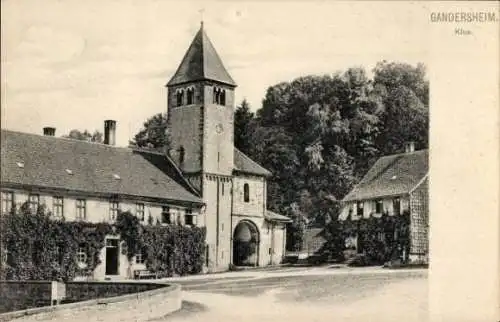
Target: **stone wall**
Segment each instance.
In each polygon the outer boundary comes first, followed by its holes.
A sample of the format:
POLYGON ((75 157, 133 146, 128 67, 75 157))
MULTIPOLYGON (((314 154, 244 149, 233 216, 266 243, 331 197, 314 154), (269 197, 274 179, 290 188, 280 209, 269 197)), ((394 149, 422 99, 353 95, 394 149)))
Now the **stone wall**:
MULTIPOLYGON (((126 314, 127 319, 138 321, 145 321, 151 319, 160 318, 181 308, 181 299, 180 286, 160 283, 143 283, 79 282, 71 282, 66 285, 67 297, 66 304, 26 309, 25 310, 0 314, 0 321, 8 321, 15 318, 21 318, 17 321, 37 319, 38 321, 61 320, 81 320, 91 321, 114 320, 126 314)), ((3 300, 7 296, 12 300, 14 295, 18 296, 24 293, 24 298, 42 297, 48 295, 50 300, 50 282, 16 281, 1 282, 3 300)))
POLYGON ((11 311, 21 310, 43 306, 50 305, 51 289, 51 281, 31 281, 27 282, 23 281, 0 281, 0 313, 3 313, 11 311))
POLYGON ((428 263, 429 243, 429 236, 428 232, 429 228, 429 218, 428 195, 428 179, 425 179, 412 193, 410 198, 411 212, 410 218, 411 222, 410 229, 410 260, 413 262, 417 262, 428 263))

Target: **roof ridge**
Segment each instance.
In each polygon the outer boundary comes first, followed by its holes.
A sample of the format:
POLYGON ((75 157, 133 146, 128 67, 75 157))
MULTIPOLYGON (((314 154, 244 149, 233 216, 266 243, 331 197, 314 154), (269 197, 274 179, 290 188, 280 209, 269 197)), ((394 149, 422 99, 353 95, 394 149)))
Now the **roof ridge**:
POLYGON ((39 137, 50 140, 57 140, 73 142, 84 143, 91 144, 99 146, 104 146, 112 148, 121 149, 133 150, 132 148, 128 147, 111 145, 100 142, 81 140, 68 137, 60 136, 50 136, 36 133, 24 132, 15 130, 5 129, 1 129, 2 132, 7 132, 25 135, 29 135, 39 137))
POLYGON ((379 158, 379 159, 383 158, 399 156, 410 155, 420 153, 428 152, 428 149, 420 149, 422 150, 417 150, 410 152, 403 152, 391 154, 384 155, 379 158))

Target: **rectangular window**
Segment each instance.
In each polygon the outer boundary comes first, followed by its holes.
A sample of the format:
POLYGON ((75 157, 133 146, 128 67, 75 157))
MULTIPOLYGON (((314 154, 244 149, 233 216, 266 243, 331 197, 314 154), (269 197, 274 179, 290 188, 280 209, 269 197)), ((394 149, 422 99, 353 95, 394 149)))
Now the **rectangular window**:
POLYGON ((194 216, 192 214, 192 210, 190 209, 186 209, 185 220, 185 225, 189 225, 190 226, 194 225, 194 216))
POLYGON ((383 213, 383 204, 382 200, 376 200, 375 203, 375 211, 378 215, 379 214, 383 213))
POLYGON ((86 200, 84 199, 77 199, 76 202, 76 220, 86 220, 86 200))
POLYGON ((385 233, 383 232, 379 232, 378 235, 378 240, 382 242, 385 241, 385 233))
POLYGON ((28 200, 31 212, 35 214, 38 210, 40 202, 40 198, 38 194, 30 194, 28 200))
POLYGON ((393 209, 394 215, 400 215, 401 211, 401 202, 400 198, 397 198, 393 199, 393 209))
POLYGON ((115 201, 110 201, 110 219, 112 220, 116 220, 117 216, 119 212, 119 202, 115 201))
POLYGON ((169 224, 171 223, 170 208, 171 207, 165 206, 162 207, 161 222, 163 224, 169 224))
POLYGON ((137 203, 136 206, 136 214, 137 218, 141 221, 144 221, 145 217, 145 207, 143 203, 137 203))
POLYGON ((62 218, 64 215, 64 201, 63 197, 58 196, 54 196, 56 197, 53 197, 53 216, 56 218, 62 218))
POLYGON ((64 245, 62 244, 58 244, 56 247, 56 257, 59 264, 60 266, 63 262, 64 258, 64 245))
POLYGON ((10 191, 3 191, 1 194, 1 210, 2 214, 8 214, 13 209, 14 203, 14 193, 10 191))
POLYGON ((363 207, 363 205, 364 207, 363 202, 358 202, 357 205, 357 216, 363 216, 363 209, 364 211, 363 207))
POLYGON ((80 264, 86 264, 87 258, 86 245, 84 244, 80 244, 77 253, 77 262, 80 264))
POLYGON ((221 186, 221 193, 223 197, 225 193, 224 191, 224 187, 225 185, 222 181, 221 186))
POLYGON ((135 255, 135 263, 138 264, 144 264, 145 262, 142 252, 140 252, 135 255))

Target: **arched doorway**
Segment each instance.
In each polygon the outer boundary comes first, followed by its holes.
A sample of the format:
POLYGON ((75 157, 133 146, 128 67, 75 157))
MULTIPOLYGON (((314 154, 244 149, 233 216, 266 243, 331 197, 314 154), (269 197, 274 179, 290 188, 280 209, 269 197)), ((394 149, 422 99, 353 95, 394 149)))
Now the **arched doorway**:
POLYGON ((258 266, 259 242, 259 232, 257 226, 253 222, 246 220, 241 220, 237 225, 234 231, 233 240, 233 264, 237 266, 258 266))

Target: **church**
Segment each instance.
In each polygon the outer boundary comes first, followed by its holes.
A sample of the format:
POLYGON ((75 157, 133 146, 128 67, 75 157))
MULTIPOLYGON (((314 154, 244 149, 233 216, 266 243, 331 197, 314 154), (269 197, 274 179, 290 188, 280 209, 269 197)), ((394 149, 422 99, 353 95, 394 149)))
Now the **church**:
POLYGON ((170 155, 181 170, 184 176, 199 192, 206 205, 203 225, 207 226, 207 256, 210 260, 208 266, 217 269, 226 269, 231 265, 254 265, 262 266, 280 263, 284 255, 286 223, 292 221, 288 218, 267 210, 267 200, 266 178, 272 174, 234 147, 234 126, 235 92, 236 84, 225 68, 219 56, 204 29, 203 22, 174 75, 167 84, 168 94, 168 116, 171 139, 171 148, 170 155))
MULTIPOLYGON (((115 146, 116 120, 104 120, 104 144, 56 137, 54 127, 43 127, 43 135, 32 134, 2 129, 1 137, 1 213, 6 214, 15 206, 28 202, 33 212, 42 204, 55 216, 64 217, 66 221, 114 222, 119 211, 131 211, 145 224, 150 220, 164 224, 176 224, 206 227, 205 272, 225 271, 234 266, 265 266, 280 264, 284 256, 287 224, 290 219, 267 209, 267 180, 271 173, 234 147, 234 117, 236 84, 227 71, 204 29, 202 24, 174 74, 166 85, 169 129, 171 139, 170 152, 160 153, 135 148, 115 146)), ((106 245, 100 253, 100 263, 91 275, 95 279, 131 278, 130 271, 146 269, 140 253, 130 263, 120 249, 119 236, 106 236, 106 245)), ((76 256, 83 259, 86 255, 83 248, 76 256)))

